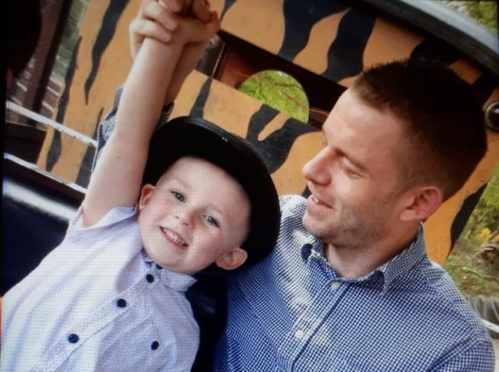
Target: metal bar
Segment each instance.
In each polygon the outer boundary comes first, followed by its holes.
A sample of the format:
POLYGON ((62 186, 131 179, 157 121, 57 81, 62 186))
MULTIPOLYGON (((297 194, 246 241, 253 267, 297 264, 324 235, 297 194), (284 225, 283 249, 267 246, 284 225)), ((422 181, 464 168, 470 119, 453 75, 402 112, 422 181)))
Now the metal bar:
POLYGON ((41 124, 52 128, 58 131, 74 138, 86 144, 97 148, 97 141, 81 133, 70 128, 45 117, 39 114, 34 112, 14 103, 15 102, 8 101, 6 104, 7 109, 29 118, 41 124))
POLYGON ((39 167, 35 164, 26 161, 18 157, 7 153, 3 154, 5 160, 7 160, 20 166, 23 168, 28 169, 45 177, 49 178, 74 190, 79 193, 84 195, 86 192, 86 188, 79 185, 73 182, 69 182, 64 179, 60 177, 55 175, 48 171, 39 167))
POLYGON ((499 334, 499 325, 496 325, 496 324, 482 318, 481 320, 487 330, 492 331, 499 334))

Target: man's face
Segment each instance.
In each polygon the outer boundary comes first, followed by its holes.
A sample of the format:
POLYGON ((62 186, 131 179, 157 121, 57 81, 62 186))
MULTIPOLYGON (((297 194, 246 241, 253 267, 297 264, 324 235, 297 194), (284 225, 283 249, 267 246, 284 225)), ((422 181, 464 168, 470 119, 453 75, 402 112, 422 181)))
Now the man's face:
POLYGON ((313 234, 327 243, 340 247, 364 248, 386 236, 397 222, 400 211, 400 184, 402 125, 392 114, 372 108, 361 101, 352 91, 348 90, 339 99, 323 126, 326 144, 323 150, 304 166, 303 172, 311 192, 307 202, 307 209, 303 219, 305 227, 313 234))
POLYGON ((156 263, 172 271, 190 274, 200 271, 241 245, 249 230, 250 203, 242 187, 230 176, 220 168, 202 159, 191 157, 182 157, 170 167, 161 178, 156 187, 149 185, 144 186, 140 202, 139 224, 145 251, 156 263))

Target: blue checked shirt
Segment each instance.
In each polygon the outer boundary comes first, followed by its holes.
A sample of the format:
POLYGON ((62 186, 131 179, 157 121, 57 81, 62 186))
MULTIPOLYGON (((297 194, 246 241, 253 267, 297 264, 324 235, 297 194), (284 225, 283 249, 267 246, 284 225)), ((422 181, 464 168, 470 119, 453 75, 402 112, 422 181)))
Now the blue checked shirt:
POLYGON ((275 250, 265 261, 234 276, 229 284, 228 303, 228 323, 217 348, 215 370, 222 371, 414 371, 494 371, 493 348, 489 337, 471 308, 460 294, 445 271, 430 262, 425 253, 424 240, 421 228, 412 244, 397 256, 365 277, 357 279, 342 279, 324 259, 321 242, 308 233, 302 225, 302 217, 305 211, 305 199, 299 196, 281 197, 282 218, 280 236, 275 250))

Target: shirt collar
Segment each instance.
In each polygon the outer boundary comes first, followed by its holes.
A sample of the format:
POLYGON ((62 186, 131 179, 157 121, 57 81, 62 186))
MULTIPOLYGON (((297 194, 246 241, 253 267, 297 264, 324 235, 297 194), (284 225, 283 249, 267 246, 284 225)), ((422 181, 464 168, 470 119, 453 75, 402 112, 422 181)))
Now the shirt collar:
POLYGON ((424 258, 426 257, 424 234, 422 224, 420 224, 418 228, 416 236, 413 240, 403 251, 375 270, 383 274, 384 282, 384 286, 383 291, 385 292, 394 280, 404 274, 410 271, 413 266, 424 258))
POLYGON ((184 292, 197 281, 195 278, 187 274, 173 272, 169 270, 162 268, 160 275, 161 281, 167 286, 180 292, 184 292))
MULTIPOLYGON (((418 262, 426 256, 423 228, 422 223, 418 228, 417 233, 413 241, 400 253, 387 262, 382 265, 369 274, 361 278, 339 279, 351 282, 363 282, 375 278, 381 277, 383 281, 383 292, 386 292, 391 283, 398 277, 406 273, 418 262)), ((302 259, 306 262, 313 257, 317 258, 330 268, 332 277, 338 277, 334 269, 327 261, 324 255, 323 248, 323 243, 313 237, 309 237, 309 241, 303 244, 301 250, 302 259)))
POLYGON ((142 254, 147 267, 152 268, 160 279, 160 280, 164 285, 180 292, 184 292, 197 281, 193 276, 186 274, 173 272, 167 269, 163 268, 159 265, 142 250, 142 254))
POLYGON ((317 257, 321 256, 324 257, 323 250, 323 245, 322 241, 317 238, 307 231, 305 230, 299 238, 299 243, 301 243, 301 257, 304 262, 308 262, 310 258, 314 256, 317 257))

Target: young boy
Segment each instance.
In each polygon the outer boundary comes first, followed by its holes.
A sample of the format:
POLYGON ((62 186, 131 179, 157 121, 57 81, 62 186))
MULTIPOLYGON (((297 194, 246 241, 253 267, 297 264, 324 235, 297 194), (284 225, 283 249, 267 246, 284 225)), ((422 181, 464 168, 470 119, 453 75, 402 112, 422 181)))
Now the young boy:
POLYGON ((231 270, 262 259, 274 245, 279 225, 279 209, 276 191, 262 161, 243 141, 200 119, 178 118, 160 128, 150 142, 168 87, 188 74, 182 60, 190 63, 199 57, 200 46, 218 30, 218 18, 214 14, 206 24, 191 19, 179 20, 174 40, 167 45, 151 40, 144 41, 126 82, 118 109, 116 127, 99 160, 91 179, 85 199, 76 216, 72 219, 63 243, 47 256, 37 268, 5 296, 2 333, 2 371, 42 370, 47 371, 138 371, 189 371, 197 351, 199 331, 184 293, 195 280, 191 275, 213 264, 222 269, 231 270))

